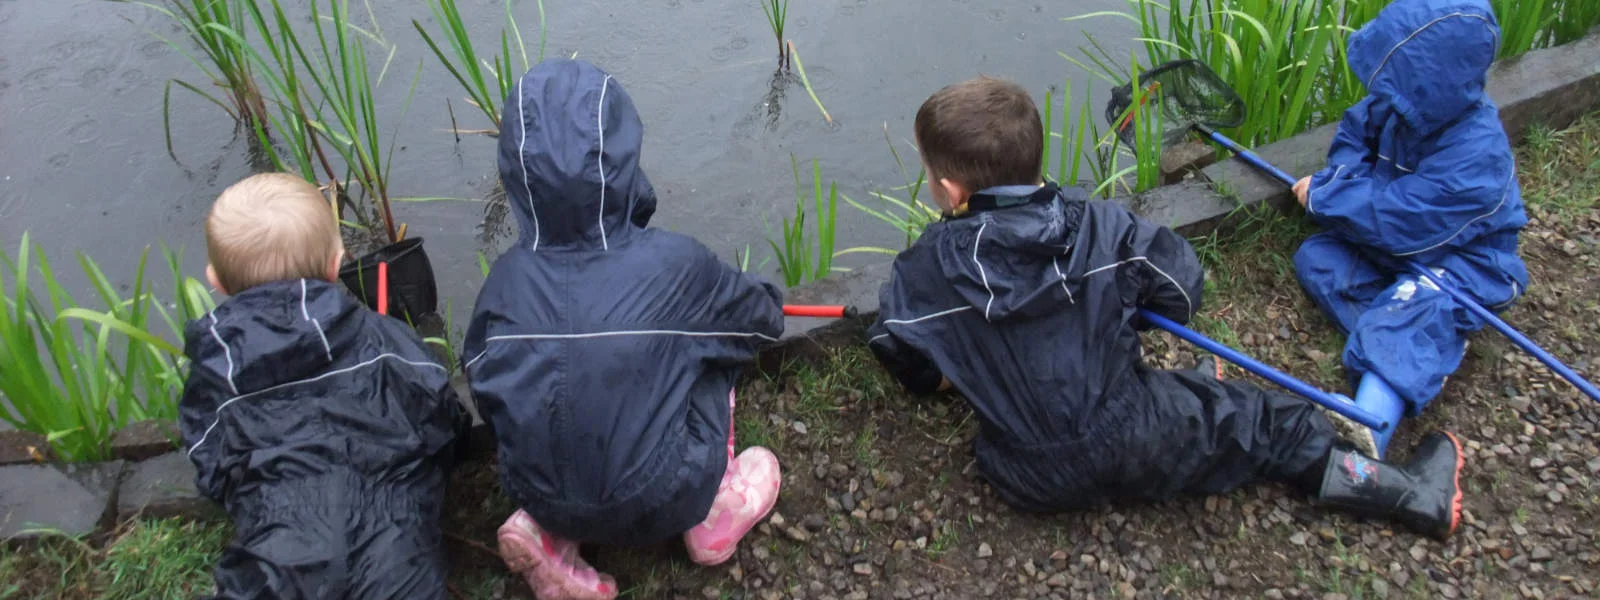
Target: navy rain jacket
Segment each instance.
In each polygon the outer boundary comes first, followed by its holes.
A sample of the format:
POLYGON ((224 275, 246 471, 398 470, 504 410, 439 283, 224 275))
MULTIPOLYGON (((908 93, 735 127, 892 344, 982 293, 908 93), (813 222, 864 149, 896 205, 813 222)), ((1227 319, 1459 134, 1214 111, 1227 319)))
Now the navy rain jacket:
POLYGON ((211 314, 186 325, 186 353, 192 364, 180 405, 180 427, 201 493, 223 505, 235 525, 234 540, 224 551, 215 575, 219 598, 385 599, 446 597, 446 564, 440 522, 447 479, 470 421, 449 384, 447 372, 405 324, 371 311, 335 285, 326 281, 298 280, 265 284, 247 290, 222 303, 211 314))
POLYGON ((1262 477, 1292 482, 1326 455, 1333 436, 1331 427, 1308 402, 1239 382, 1221 382, 1197 371, 1170 372, 1150 369, 1141 362, 1139 307, 1183 323, 1200 309, 1204 272, 1190 244, 1173 231, 1139 219, 1119 204, 1090 201, 1080 188, 1057 189, 1052 183, 1033 193, 1023 205, 993 208, 1008 199, 979 195, 970 200, 971 214, 930 225, 913 246, 900 254, 880 295, 880 319, 868 331, 869 345, 885 367, 913 392, 932 393, 944 376, 965 396, 981 420, 975 451, 980 468, 1006 502, 1024 510, 1066 510, 1088 507, 1109 499, 1162 499, 1180 492, 1219 493, 1262 477))
POLYGON ((726 467, 731 388, 761 343, 773 341, 782 333, 781 291, 719 261, 713 253, 690 237, 646 227, 657 199, 639 163, 644 126, 622 85, 594 66, 578 61, 549 59, 523 75, 505 104, 500 141, 500 176, 522 231, 518 242, 497 260, 479 296, 463 352, 474 397, 496 434, 503 490, 542 526, 563 537, 591 543, 656 543, 683 532, 705 519, 726 467))

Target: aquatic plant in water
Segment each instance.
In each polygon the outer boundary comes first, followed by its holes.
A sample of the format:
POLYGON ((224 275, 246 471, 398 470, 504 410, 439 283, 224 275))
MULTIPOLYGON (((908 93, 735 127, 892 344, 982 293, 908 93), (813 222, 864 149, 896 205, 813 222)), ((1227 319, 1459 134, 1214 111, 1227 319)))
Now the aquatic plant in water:
POLYGON ((795 49, 793 43, 789 42, 788 47, 795 66, 798 71, 801 82, 804 88, 813 101, 818 107, 827 122, 831 125, 834 122, 828 112, 818 97, 807 76, 802 63, 799 58, 798 53, 795 49))
POLYGON ((1054 118, 1056 94, 1052 91, 1046 91, 1043 113, 1043 126, 1045 133, 1042 166, 1042 176, 1063 186, 1090 184, 1097 190, 1117 172, 1118 157, 1115 130, 1101 132, 1092 98, 1092 87, 1086 88, 1082 99, 1077 102, 1076 121, 1071 118, 1074 104, 1072 81, 1066 79, 1060 93, 1060 119, 1058 127, 1054 118), (1056 169, 1051 172, 1052 157, 1056 163, 1056 169), (1081 171, 1086 164, 1088 168, 1087 174, 1081 171))
MULTIPOLYGON (((344 161, 382 222, 387 239, 391 244, 402 239, 391 212, 388 182, 395 144, 392 138, 386 147, 382 141, 374 90, 382 81, 395 49, 390 45, 388 56, 374 79, 368 59, 365 39, 372 39, 381 45, 385 45, 381 39, 351 24, 349 20, 349 0, 328 0, 328 18, 324 19, 317 0, 311 0, 311 15, 319 51, 308 54, 296 39, 293 45, 322 101, 318 119, 309 123, 344 161)), ((400 115, 400 121, 409 109, 421 72, 420 62, 400 115)), ((282 19, 277 0, 272 1, 282 19)), ((287 22, 282 22, 279 27, 287 29, 287 22)))
POLYGON ((154 297, 144 276, 148 252, 141 255, 129 298, 121 296, 92 259, 79 255, 80 266, 103 303, 104 310, 83 309, 64 289, 45 256, 25 232, 15 259, 0 251, 0 374, 0 394, 9 402, 0 402, 0 418, 18 428, 45 436, 57 456, 70 462, 108 459, 110 439, 125 424, 147 419, 175 420, 177 399, 181 394, 186 361, 180 348, 156 332, 164 325, 173 338, 181 341, 184 324, 215 307, 210 295, 199 281, 183 276, 176 253, 165 253, 175 286, 171 308, 154 297))
POLYGON ((783 217, 781 238, 776 240, 769 237, 768 241, 786 285, 792 287, 825 277, 834 270, 832 263, 835 253, 836 206, 839 195, 836 182, 829 184, 825 199, 819 164, 813 159, 811 188, 814 210, 809 216, 806 211, 806 194, 801 182, 797 162, 791 157, 796 187, 796 198, 793 217, 783 217), (809 219, 811 228, 807 227, 809 219))
MULTIPOLYGON (((258 127, 258 135, 270 160, 282 170, 295 171, 314 183, 319 182, 315 170, 319 165, 328 178, 333 198, 355 201, 345 180, 353 182, 381 221, 386 239, 391 242, 401 239, 405 227, 396 227, 390 206, 387 186, 395 143, 383 144, 375 98, 396 50, 375 33, 350 22, 348 0, 328 0, 326 15, 321 8, 321 0, 310 1, 311 33, 302 42, 279 0, 268 0, 268 12, 252 1, 246 3, 253 27, 266 53, 247 48, 253 63, 268 84, 274 105, 273 126, 284 135, 289 161, 268 140, 264 129, 258 127), (367 39, 389 50, 375 77, 367 52, 367 39), (329 155, 339 157, 344 170, 336 170, 329 155)), ((407 112, 422 70, 420 62, 400 115, 407 112)), ((230 31, 242 44, 243 36, 230 31)))
MULTIPOLYGON (((1120 126, 1113 127, 1096 144, 1094 169, 1098 183, 1093 193, 1107 197, 1115 196, 1119 184, 1125 193, 1140 193, 1161 185, 1160 161, 1164 143, 1166 113, 1158 107, 1162 106, 1159 84, 1132 88, 1130 105, 1117 116, 1114 122, 1120 126), (1120 147, 1123 138, 1118 133, 1118 128, 1133 126, 1132 148, 1120 147), (1119 156, 1130 153, 1135 164, 1118 170, 1119 156), (1099 151, 1109 146, 1113 151, 1108 153, 1099 151), (1130 176, 1134 179, 1132 185, 1127 184, 1130 176)), ((1091 117, 1087 123, 1080 119, 1079 128, 1089 124, 1098 132, 1098 127, 1091 117)), ((1135 61, 1132 71, 1136 79, 1140 68, 1135 61)), ((1080 154, 1083 149, 1079 148, 1073 151, 1080 154)))
MULTIPOLYGON (((918 238, 926 227, 942 218, 939 210, 918 199, 926 178, 926 169, 920 167, 916 178, 911 178, 907 169, 889 134, 887 123, 884 123, 884 136, 904 183, 888 190, 894 192, 906 192, 904 199, 879 191, 868 192, 871 196, 879 200, 882 208, 874 209, 841 194, 847 203, 864 213, 886 223, 904 233, 906 249, 918 238)), ((839 251, 838 255, 867 252, 894 255, 898 252, 888 248, 864 246, 839 251)))
MULTIPOLYGON (((505 15, 507 27, 500 32, 499 53, 487 57, 480 52, 467 31, 455 0, 430 0, 429 5, 441 30, 439 38, 448 43, 450 50, 448 55, 420 23, 413 20, 413 26, 433 53, 468 94, 468 102, 485 114, 493 125, 493 130, 471 131, 491 135, 498 135, 502 101, 508 96, 517 78, 531 67, 520 30, 511 8, 511 0, 505 1, 505 15), (520 71, 513 63, 513 39, 521 63, 520 71)), ((540 18, 540 40, 536 63, 544 59, 547 28, 543 0, 537 0, 540 18)))
POLYGON ((238 31, 244 20, 246 4, 254 0, 227 2, 215 0, 167 0, 164 5, 147 2, 136 2, 168 17, 201 52, 197 55, 190 51, 190 47, 153 30, 147 32, 185 57, 209 80, 203 85, 220 90, 226 101, 196 85, 180 79, 169 79, 163 94, 163 123, 169 155, 175 156, 171 131, 171 86, 176 85, 218 106, 239 124, 252 129, 267 122, 267 108, 251 69, 247 51, 241 38, 229 35, 227 31, 238 31))
POLYGON ((786 22, 788 0, 760 0, 761 6, 778 45, 778 68, 783 71, 789 68, 789 54, 786 50, 786 41, 784 33, 786 22))

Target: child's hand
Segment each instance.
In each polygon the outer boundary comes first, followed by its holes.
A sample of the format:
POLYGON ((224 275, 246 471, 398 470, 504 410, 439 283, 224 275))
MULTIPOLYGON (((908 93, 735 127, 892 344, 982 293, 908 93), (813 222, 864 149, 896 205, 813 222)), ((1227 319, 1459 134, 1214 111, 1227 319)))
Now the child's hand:
POLYGON ((1293 187, 1293 191, 1299 203, 1302 207, 1306 206, 1308 200, 1309 186, 1312 178, 1308 176, 1296 182, 1293 187))

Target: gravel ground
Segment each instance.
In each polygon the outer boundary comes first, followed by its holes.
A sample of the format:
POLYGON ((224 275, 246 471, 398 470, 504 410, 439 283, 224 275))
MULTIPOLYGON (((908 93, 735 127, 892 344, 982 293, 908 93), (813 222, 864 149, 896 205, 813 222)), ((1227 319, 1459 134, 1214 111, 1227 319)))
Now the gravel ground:
MULTIPOLYGON (((843 348, 825 364, 801 365, 774 379, 749 382, 740 390, 740 445, 767 444, 784 460, 784 492, 774 515, 745 541, 728 565, 702 569, 691 564, 680 547, 591 550, 595 566, 614 574, 633 598, 953 599, 958 598, 1564 598, 1600 596, 1600 447, 1600 409, 1495 333, 1475 336, 1467 361, 1425 415, 1402 426, 1392 458, 1400 459, 1419 436, 1440 427, 1455 432, 1466 445, 1464 525, 1444 544, 1390 526, 1320 510, 1289 488, 1263 484, 1218 497, 1107 507, 1091 512, 1046 516, 1017 513, 1000 502, 977 475, 970 448, 977 425, 959 397, 916 399, 895 389, 861 346, 843 348)), ((1591 120, 1566 133, 1536 132, 1521 154, 1532 217, 1523 248, 1535 282, 1524 302, 1506 318, 1580 371, 1590 372, 1600 352, 1600 219, 1599 122, 1591 120)), ((1211 271, 1203 330, 1327 389, 1344 389, 1338 357, 1343 341, 1294 284, 1289 257, 1309 229, 1293 218, 1262 214, 1237 234, 1196 242, 1211 271)), ((527 598, 526 587, 508 577, 491 552, 495 528, 510 508, 499 495, 491 467, 481 466, 458 480, 470 501, 456 503, 460 597, 527 598)), ((1189 367, 1197 357, 1165 336, 1149 336, 1149 361, 1170 368, 1189 367)))

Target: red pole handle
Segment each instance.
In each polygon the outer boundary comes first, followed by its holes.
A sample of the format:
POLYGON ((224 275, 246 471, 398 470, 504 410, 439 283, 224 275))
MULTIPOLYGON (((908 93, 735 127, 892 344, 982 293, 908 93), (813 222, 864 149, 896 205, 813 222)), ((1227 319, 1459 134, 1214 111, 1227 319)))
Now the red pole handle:
POLYGON ((856 312, 853 308, 841 305, 783 305, 783 315, 796 317, 831 318, 842 318, 855 316, 856 312))
POLYGON ((388 267, 387 262, 380 262, 378 265, 378 271, 377 310, 379 314, 388 315, 388 267))

